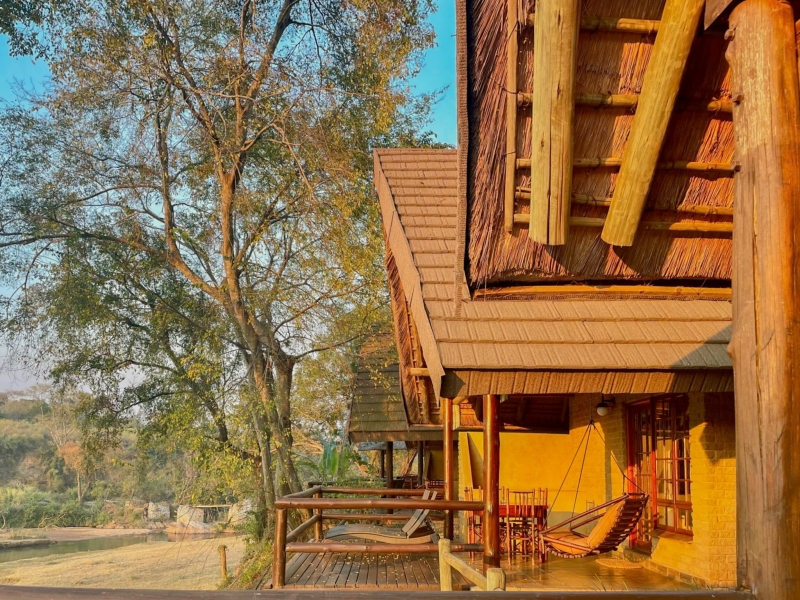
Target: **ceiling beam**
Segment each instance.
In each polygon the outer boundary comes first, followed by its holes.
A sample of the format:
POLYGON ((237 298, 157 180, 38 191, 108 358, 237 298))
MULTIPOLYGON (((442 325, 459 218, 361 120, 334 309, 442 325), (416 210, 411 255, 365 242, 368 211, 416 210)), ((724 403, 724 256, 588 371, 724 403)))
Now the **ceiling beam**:
POLYGON ((704 20, 704 28, 707 29, 710 27, 730 8, 742 0, 706 0, 704 20))
POLYGON ((681 80, 704 6, 704 0, 667 0, 650 60, 647 69, 628 141, 623 154, 622 164, 601 238, 608 243, 617 246, 632 246, 655 170, 671 114, 676 101, 681 80))

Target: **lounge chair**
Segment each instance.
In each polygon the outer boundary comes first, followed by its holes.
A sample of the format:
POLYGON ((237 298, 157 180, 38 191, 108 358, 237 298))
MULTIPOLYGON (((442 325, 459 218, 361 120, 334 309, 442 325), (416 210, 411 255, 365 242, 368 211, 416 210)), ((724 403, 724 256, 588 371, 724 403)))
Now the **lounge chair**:
MULTIPOLYGON (((332 540, 363 539, 373 541, 396 544, 405 544, 412 545, 437 542, 438 537, 433 527, 427 520, 430 509, 417 509, 411 515, 408 521, 402 528, 361 524, 340 525, 332 528, 327 532, 325 539, 332 540)), ((436 500, 437 492, 433 490, 426 490, 422 497, 423 500, 436 500)), ((366 514, 365 519, 370 518, 366 514)))
POLYGON ((542 530, 538 536, 540 551, 543 561, 546 557, 545 550, 563 558, 577 558, 609 552, 616 549, 631 533, 641 517, 650 496, 643 493, 628 493, 575 516, 552 527, 542 530), (586 535, 575 530, 594 521, 597 521, 592 530, 586 535), (599 512, 604 508, 608 509, 604 512, 599 512))

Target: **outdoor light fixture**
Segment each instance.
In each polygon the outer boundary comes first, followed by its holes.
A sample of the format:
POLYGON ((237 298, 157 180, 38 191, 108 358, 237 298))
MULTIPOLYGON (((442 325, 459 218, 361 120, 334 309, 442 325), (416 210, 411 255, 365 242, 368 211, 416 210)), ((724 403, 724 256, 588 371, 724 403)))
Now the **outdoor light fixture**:
POLYGON ((601 402, 597 404, 596 409, 597 414, 602 417, 606 416, 611 408, 614 408, 616 403, 614 397, 609 399, 603 399, 601 402))

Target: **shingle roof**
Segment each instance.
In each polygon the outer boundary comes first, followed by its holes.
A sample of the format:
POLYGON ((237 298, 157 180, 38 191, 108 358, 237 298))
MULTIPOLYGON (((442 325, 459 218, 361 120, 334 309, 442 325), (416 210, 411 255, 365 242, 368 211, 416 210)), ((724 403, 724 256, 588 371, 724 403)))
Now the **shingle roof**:
MULTIPOLYGON (((419 332, 420 341, 436 392, 440 394, 445 371, 565 371, 600 370, 620 372, 650 371, 729 370, 732 364, 726 350, 731 331, 731 302, 720 300, 587 299, 471 300, 464 284, 455 284, 459 266, 455 254, 455 241, 458 224, 457 203, 457 154, 455 150, 393 149, 375 151, 375 174, 384 225, 419 332)), ((726 377, 714 384, 714 389, 727 388, 730 377, 726 377)))

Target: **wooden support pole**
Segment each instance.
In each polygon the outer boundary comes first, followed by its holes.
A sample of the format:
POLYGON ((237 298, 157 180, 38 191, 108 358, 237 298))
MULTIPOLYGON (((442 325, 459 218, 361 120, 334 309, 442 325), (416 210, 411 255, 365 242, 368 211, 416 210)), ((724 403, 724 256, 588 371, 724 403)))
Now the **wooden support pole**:
POLYGON ((287 513, 287 509, 276 509, 275 526, 273 546, 273 573, 272 584, 275 589, 283 588, 285 584, 286 560, 287 513))
MULTIPOLYGON (((387 441, 386 444, 385 461, 386 483, 385 487, 391 490, 394 486, 393 453, 393 441, 387 441)), ((388 512, 393 514, 393 509, 389 509, 388 512)))
POLYGON ((484 570, 494 567, 499 567, 500 559, 499 488, 499 453, 500 449, 498 415, 499 397, 495 395, 485 395, 484 400, 483 420, 484 432, 484 480, 483 484, 484 506, 483 516, 484 570))
POLYGON ((537 26, 548 34, 534 36, 534 74, 532 92, 534 110, 532 116, 531 193, 529 237, 536 242, 548 245, 564 245, 567 238, 572 188, 573 140, 577 51, 580 16, 580 0, 537 0, 537 26))
POLYGON ((517 137, 517 105, 516 92, 518 88, 517 74, 518 56, 518 15, 517 0, 507 0, 507 30, 506 34, 507 52, 506 105, 506 162, 504 208, 504 224, 506 232, 511 232, 513 228, 513 221, 516 179, 516 170, 515 166, 517 137))
POLYGON ((800 102, 794 16, 790 3, 779 0, 745 0, 731 12, 727 59, 731 66, 734 97, 741 99, 733 113, 736 152, 742 167, 734 186, 733 333, 729 348, 733 362, 736 403, 737 555, 739 584, 752 590, 758 600, 800 598, 800 384, 800 240, 796 231, 800 224, 800 102))
POLYGON ((219 545, 218 549, 220 556, 221 578, 221 585, 228 585, 227 559, 226 552, 228 546, 224 545, 219 545))
POLYGON ((425 445, 425 441, 419 441, 418 458, 418 486, 423 487, 425 482, 424 479, 424 463, 425 445))
MULTIPOLYGON (((315 516, 318 516, 319 518, 315 523, 314 530, 314 534, 315 540, 319 541, 323 539, 324 535, 323 528, 323 524, 322 509, 316 509, 314 512, 315 516)), ((315 494, 315 498, 322 498, 323 496, 322 490, 315 494)))
POLYGON ((681 79, 703 10, 705 0, 667 0, 650 60, 645 74, 636 114, 633 120, 630 135, 624 150, 621 169, 617 179, 611 205, 601 238, 609 244, 620 246, 632 245, 655 171, 669 121, 677 96, 681 79))
POLYGON ((386 467, 385 450, 380 450, 379 452, 380 470, 380 476, 381 478, 385 478, 386 474, 385 465, 386 467))
MULTIPOLYGON (((447 501, 453 500, 453 472, 454 468, 453 453, 453 406, 452 399, 448 398, 442 398, 443 455, 444 469, 444 499, 447 501)), ((453 538, 453 511, 446 511, 445 515, 444 530, 444 537, 452 541, 453 538)))
MULTIPOLYGON (((453 591, 452 570, 446 559, 446 555, 451 553, 451 539, 445 538, 438 541, 440 580, 440 591, 453 591)), ((516 2, 516 0, 512 0, 511 1, 516 2)))

